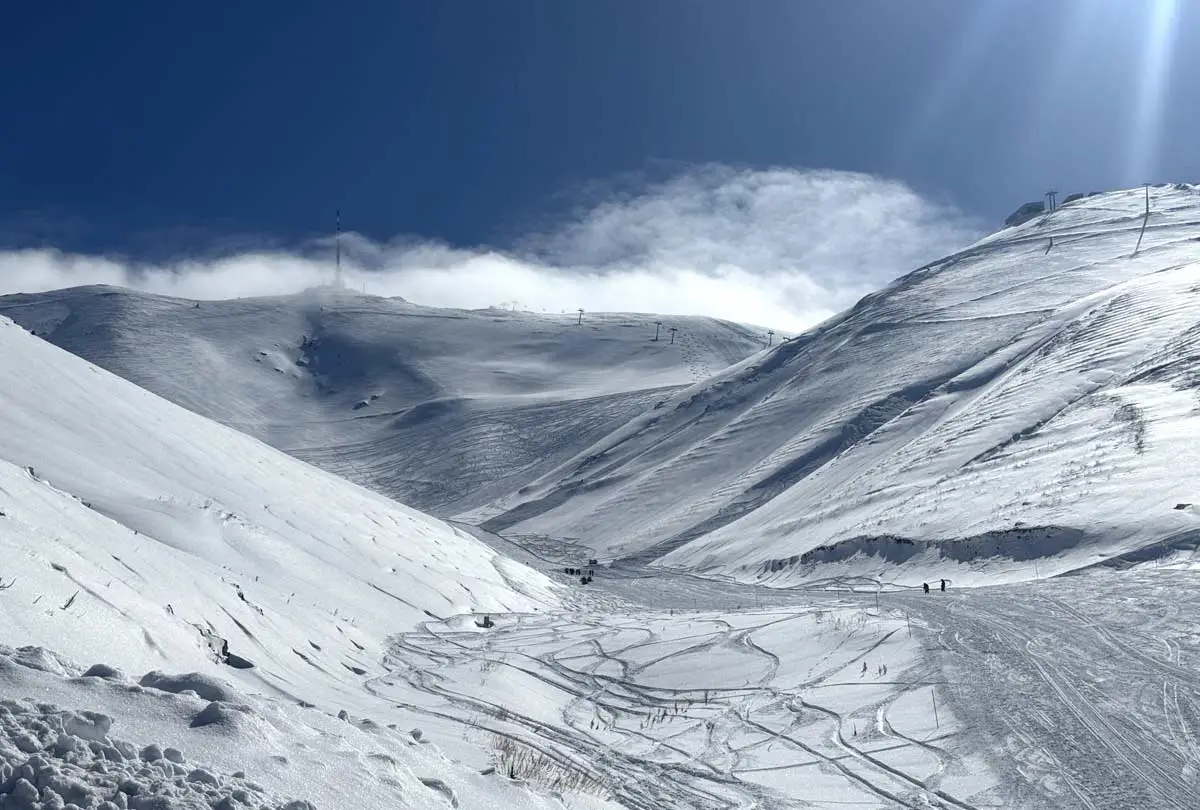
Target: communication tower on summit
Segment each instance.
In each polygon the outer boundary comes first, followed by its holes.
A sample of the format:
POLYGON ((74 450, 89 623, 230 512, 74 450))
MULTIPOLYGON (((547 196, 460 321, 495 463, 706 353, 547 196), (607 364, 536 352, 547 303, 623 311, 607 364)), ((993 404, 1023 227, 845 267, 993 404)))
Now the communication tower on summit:
POLYGON ((345 283, 340 262, 340 241, 341 237, 340 222, 340 208, 336 213, 335 236, 335 273, 333 285, 335 288, 340 290, 345 288, 345 283))

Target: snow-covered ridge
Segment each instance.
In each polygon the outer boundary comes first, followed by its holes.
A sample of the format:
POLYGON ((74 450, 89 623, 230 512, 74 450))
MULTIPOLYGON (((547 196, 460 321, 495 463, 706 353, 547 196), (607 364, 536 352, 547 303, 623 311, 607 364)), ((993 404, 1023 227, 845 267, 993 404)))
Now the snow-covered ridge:
POLYGON ((764 349, 766 331, 702 317, 666 318, 628 313, 540 314, 495 309, 472 311, 433 308, 345 291, 314 290, 297 296, 198 302, 109 287, 90 287, 0 298, 0 311, 41 337, 178 404, 415 507, 447 516, 513 492, 672 393, 764 349))
POLYGON ((0 616, 5 643, 49 646, 128 670, 222 671, 262 689, 309 701, 329 701, 342 689, 358 694, 351 681, 374 670, 388 635, 425 619, 478 611, 534 611, 557 603, 556 589, 542 576, 504 558, 462 532, 172 404, 33 336, 6 319, 0 323, 0 408, 0 585, 0 616))
POLYGON ((575 539, 608 555, 784 584, 802 579, 865 575, 913 583, 939 571, 961 584, 1035 575, 1029 562, 1044 556, 1039 575, 1077 568, 1148 546, 1173 543, 1196 527, 1191 509, 1173 507, 1199 500, 1189 482, 1200 469, 1195 381, 1199 378, 1200 190, 1181 184, 1151 189, 1151 216, 1144 222, 1142 189, 1082 199, 905 276, 828 323, 671 398, 523 490, 473 514, 493 531, 575 539), (886 538, 913 541, 919 553, 896 554, 886 538))

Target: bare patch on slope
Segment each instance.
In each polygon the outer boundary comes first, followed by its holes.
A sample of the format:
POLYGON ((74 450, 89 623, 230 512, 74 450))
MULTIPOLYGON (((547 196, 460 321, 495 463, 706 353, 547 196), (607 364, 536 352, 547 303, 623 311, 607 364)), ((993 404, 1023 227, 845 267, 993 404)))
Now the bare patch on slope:
POLYGON ((1063 526, 1033 526, 995 530, 967 537, 926 540, 920 540, 894 535, 861 536, 817 547, 807 552, 787 558, 767 560, 761 566, 761 576, 797 567, 796 573, 805 576, 812 575, 820 565, 847 561, 858 556, 873 557, 890 564, 899 565, 926 555, 930 563, 942 560, 964 563, 1002 558, 1017 562, 1028 561, 1058 554, 1095 540, 1082 530, 1063 526))
MULTIPOLYGON (((899 565, 923 558, 922 562, 934 565, 940 562, 975 563, 1002 561, 1027 562, 1050 557, 1095 543, 1102 539, 1074 527, 1048 525, 994 530, 961 538, 919 540, 897 535, 861 536, 817 547, 803 554, 763 561, 758 568, 760 578, 792 568, 795 575, 807 578, 818 572, 819 566, 850 561, 855 558, 873 557, 883 563, 899 565)), ((1082 566, 1071 573, 1098 567, 1123 567, 1166 558, 1179 551, 1195 552, 1200 542, 1200 529, 1180 533, 1155 543, 1082 566)))

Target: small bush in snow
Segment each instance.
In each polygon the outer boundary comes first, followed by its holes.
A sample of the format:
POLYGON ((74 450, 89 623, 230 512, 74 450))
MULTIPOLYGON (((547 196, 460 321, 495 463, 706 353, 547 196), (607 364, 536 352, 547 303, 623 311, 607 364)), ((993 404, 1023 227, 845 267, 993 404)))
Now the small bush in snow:
POLYGON ((525 781, 551 791, 584 793, 603 798, 608 794, 604 785, 594 776, 579 766, 553 758, 543 752, 511 738, 497 735, 494 739, 494 756, 497 772, 511 779, 525 781))

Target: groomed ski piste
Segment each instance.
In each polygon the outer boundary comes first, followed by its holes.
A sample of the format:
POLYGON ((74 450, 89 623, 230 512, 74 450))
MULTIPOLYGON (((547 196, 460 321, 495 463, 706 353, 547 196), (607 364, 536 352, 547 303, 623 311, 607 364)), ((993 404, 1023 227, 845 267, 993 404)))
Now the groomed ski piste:
POLYGON ((433 519, 170 403, 5 321, 0 327, 0 574, 0 795, 6 808, 440 808, 1194 808, 1200 791, 1200 602, 1191 523, 1197 449, 1191 376, 1200 204, 1194 187, 1156 188, 1139 253, 1141 191, 1097 196, 996 236, 902 280, 819 328, 666 398, 612 436, 576 450, 580 458, 505 501, 466 515, 485 527, 433 519), (733 501, 739 506, 681 543, 676 526, 696 526, 733 501), (746 485, 745 464, 751 464, 779 487, 746 485), (643 504, 640 474, 664 490, 643 504), (797 403, 828 403, 804 424, 797 403), (573 509, 581 529, 559 531, 573 509), (660 510, 665 523, 635 535, 660 510), (761 454, 787 436, 786 452, 761 454))

